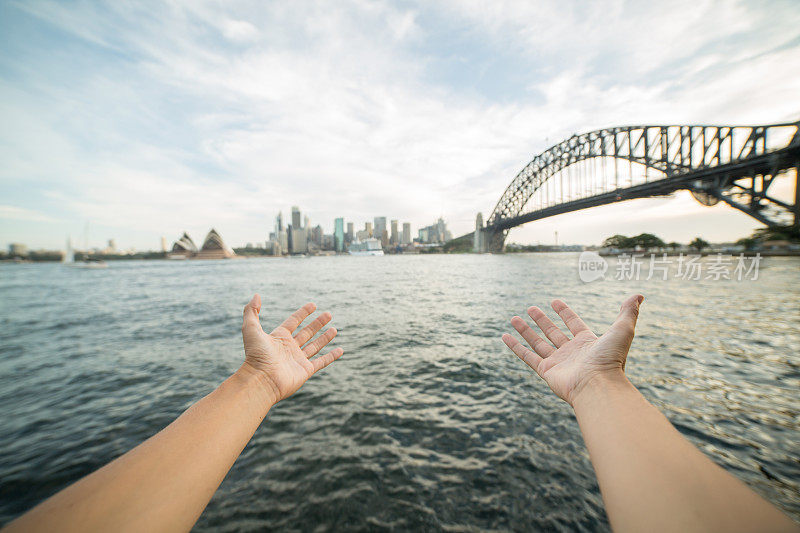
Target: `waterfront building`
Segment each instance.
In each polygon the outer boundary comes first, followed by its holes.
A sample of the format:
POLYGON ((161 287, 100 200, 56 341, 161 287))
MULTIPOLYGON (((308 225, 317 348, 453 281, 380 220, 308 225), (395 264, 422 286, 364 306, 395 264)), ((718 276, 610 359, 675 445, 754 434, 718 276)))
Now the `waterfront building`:
POLYGON ((305 229, 291 225, 289 233, 289 252, 292 254, 304 254, 308 252, 308 234, 305 229))
POLYGON ((344 251, 345 238, 344 227, 344 218, 336 218, 334 222, 334 247, 335 251, 340 252, 344 251))
POLYGON ((321 249, 327 251, 331 251, 335 250, 335 236, 332 234, 324 234, 322 237, 322 242, 321 249))
MULTIPOLYGON (((365 230, 368 236, 368 237, 372 237, 374 235, 372 223, 366 221, 365 226, 365 230)), ((364 240, 362 239, 361 239, 359 240, 364 240)))
POLYGON ((389 235, 388 230, 384 229, 381 234, 380 236, 380 240, 381 244, 384 248, 388 247, 389 243, 389 235))
POLYGON ((369 238, 371 238, 371 233, 366 230, 360 230, 356 233, 355 238, 352 242, 359 241, 363 241, 369 238))
POLYGON ((410 223, 405 222, 407 223, 403 223, 402 237, 401 244, 406 245, 410 245, 412 241, 411 236, 411 227, 410 223))
POLYGON ((296 229, 301 229, 301 213, 299 207, 293 206, 291 209, 291 226, 296 229))
POLYGON ((227 259, 236 256, 232 249, 227 246, 220 235, 212 228, 206 237, 200 250, 195 256, 196 259, 227 259))
POLYGON ((418 232, 420 242, 427 244, 445 243, 452 239, 452 235, 446 226, 446 224, 442 218, 439 218, 435 224, 420 229, 418 232))
POLYGON ((379 240, 383 241, 383 235, 387 228, 386 221, 386 217, 375 217, 374 220, 373 236, 379 240))
POLYGON ((168 251, 167 245, 167 241, 165 237, 163 236, 161 236, 161 251, 165 253, 168 251))
POLYGON ((390 245, 395 246, 399 244, 398 221, 399 220, 391 220, 391 224, 390 245))
POLYGON ((289 252, 288 238, 288 234, 286 229, 282 229, 277 236, 277 241, 280 246, 281 255, 289 252))
POLYGON ((353 222, 348 222, 347 225, 347 231, 345 234, 345 243, 348 244, 353 241, 355 235, 354 230, 354 226, 353 222))
POLYGON ((322 226, 318 225, 311 230, 311 237, 310 242, 321 248, 323 241, 323 231, 322 226))
POLYGON ((175 258, 188 258, 194 256, 198 251, 197 247, 188 234, 185 231, 182 236, 176 241, 174 243, 171 251, 168 257, 175 258))

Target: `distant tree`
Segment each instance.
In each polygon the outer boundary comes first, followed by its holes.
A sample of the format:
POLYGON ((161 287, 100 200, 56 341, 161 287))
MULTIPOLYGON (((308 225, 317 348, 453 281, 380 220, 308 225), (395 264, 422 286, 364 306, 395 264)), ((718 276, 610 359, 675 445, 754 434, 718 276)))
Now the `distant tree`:
POLYGON ((602 247, 624 249, 633 248, 635 245, 634 239, 623 235, 618 234, 604 240, 602 246, 602 247))
POLYGON ((793 242, 800 242, 800 227, 788 225, 786 226, 781 226, 760 228, 754 231, 750 238, 760 241, 777 240, 787 240, 793 242))
POLYGON ((697 237, 691 242, 689 244, 690 247, 700 252, 705 248, 709 247, 709 243, 701 238, 697 237))
POLYGON ((682 246, 680 243, 676 242, 672 241, 674 242, 670 242, 667 246, 674 251, 674 250, 678 249, 682 246))
POLYGON ((737 240, 736 244, 743 246, 747 250, 754 250, 759 241, 755 238, 751 237, 747 237, 737 240))
POLYGON ((635 246, 639 246, 645 249, 658 248, 662 248, 666 246, 663 240, 653 234, 647 233, 643 233, 639 235, 632 238, 632 239, 635 244, 635 246))

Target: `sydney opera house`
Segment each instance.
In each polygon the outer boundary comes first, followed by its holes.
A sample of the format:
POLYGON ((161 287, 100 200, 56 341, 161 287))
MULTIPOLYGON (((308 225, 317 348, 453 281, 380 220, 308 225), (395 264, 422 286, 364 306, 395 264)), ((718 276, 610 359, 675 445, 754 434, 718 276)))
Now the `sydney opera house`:
POLYGON ((219 234, 212 228, 207 235, 202 246, 199 250, 191 238, 186 232, 174 243, 171 252, 167 255, 171 259, 225 259, 235 257, 233 250, 226 245, 219 234))

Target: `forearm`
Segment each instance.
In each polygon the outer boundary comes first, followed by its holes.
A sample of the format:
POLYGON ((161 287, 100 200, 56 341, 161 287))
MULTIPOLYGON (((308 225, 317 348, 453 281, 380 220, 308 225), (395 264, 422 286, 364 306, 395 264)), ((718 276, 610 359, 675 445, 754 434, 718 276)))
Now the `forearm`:
POLYGON ((273 398, 254 373, 243 367, 207 396, 196 403, 165 429, 121 457, 52 497, 10 525, 9 529, 60 530, 174 531, 190 529, 274 402, 273 398))
POLYGON ((651 405, 625 377, 596 380, 578 395, 574 403, 575 412, 593 463, 611 524, 618 531, 634 531, 653 530, 654 524, 660 525, 655 529, 690 531, 724 530, 729 531, 755 531, 794 530, 795 524, 738 480, 715 464, 684 438, 655 407, 651 405))

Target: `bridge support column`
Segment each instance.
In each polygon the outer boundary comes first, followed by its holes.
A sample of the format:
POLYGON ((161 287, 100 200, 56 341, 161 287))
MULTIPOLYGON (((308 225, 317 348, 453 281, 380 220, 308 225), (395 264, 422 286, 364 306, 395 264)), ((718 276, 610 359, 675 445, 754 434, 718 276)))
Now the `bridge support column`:
POLYGON ((501 230, 499 231, 486 228, 483 232, 484 236, 485 250, 492 253, 502 253, 504 250, 505 242, 505 232, 501 230))
POLYGON ((482 253, 486 251, 486 245, 482 214, 478 212, 476 220, 475 230, 473 234, 473 253, 482 253))
POLYGON ((800 228, 800 161, 798 161, 795 166, 795 191, 794 214, 794 225, 800 228))

